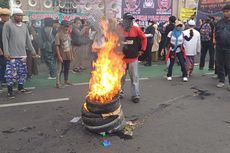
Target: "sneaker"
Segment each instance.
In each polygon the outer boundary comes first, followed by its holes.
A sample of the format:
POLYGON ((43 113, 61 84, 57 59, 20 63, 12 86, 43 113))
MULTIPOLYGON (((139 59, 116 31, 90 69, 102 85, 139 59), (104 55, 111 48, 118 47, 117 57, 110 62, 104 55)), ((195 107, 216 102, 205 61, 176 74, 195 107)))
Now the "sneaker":
POLYGON ((172 81, 172 77, 167 77, 168 82, 169 81, 172 81))
POLYGON ((187 77, 183 77, 183 81, 186 82, 188 82, 188 78, 187 77))
POLYGON ((225 84, 223 82, 219 82, 216 86, 219 88, 223 88, 225 84))
POLYGON ((133 97, 132 100, 134 103, 139 103, 140 102, 140 98, 138 97, 133 97))
POLYGON ((57 78, 55 77, 48 77, 49 80, 55 80, 57 78))
POLYGON ((7 96, 9 99, 14 99, 15 97, 13 93, 8 93, 7 96))
POLYGON ((18 91, 21 93, 29 94, 33 92, 32 91, 24 88, 18 91))

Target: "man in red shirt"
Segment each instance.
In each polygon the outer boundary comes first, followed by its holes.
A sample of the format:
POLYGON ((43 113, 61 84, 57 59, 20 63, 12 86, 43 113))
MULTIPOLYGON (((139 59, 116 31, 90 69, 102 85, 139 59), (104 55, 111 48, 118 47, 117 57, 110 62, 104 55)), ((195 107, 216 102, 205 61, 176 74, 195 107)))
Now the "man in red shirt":
POLYGON ((139 84, 138 67, 138 57, 143 54, 146 49, 147 43, 147 39, 145 36, 145 35, 139 27, 133 26, 133 21, 134 17, 129 13, 127 13, 123 15, 123 21, 122 23, 124 40, 123 43, 124 47, 123 45, 124 61, 125 61, 127 65, 126 69, 126 73, 123 77, 121 83, 122 83, 122 87, 121 96, 122 97, 124 93, 123 94, 124 88, 125 80, 127 72, 128 72, 131 80, 131 88, 132 100, 134 103, 138 103, 140 100, 139 84), (139 49, 140 44, 139 46, 140 41, 138 40, 141 40, 141 49, 139 49))

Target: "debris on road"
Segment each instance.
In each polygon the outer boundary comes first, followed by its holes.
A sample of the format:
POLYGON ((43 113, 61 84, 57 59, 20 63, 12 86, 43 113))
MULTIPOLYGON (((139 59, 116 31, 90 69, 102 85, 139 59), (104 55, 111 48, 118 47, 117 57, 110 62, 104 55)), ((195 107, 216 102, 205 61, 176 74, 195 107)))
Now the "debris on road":
POLYGON ((73 123, 77 123, 81 118, 82 117, 75 117, 69 122, 73 123))
POLYGON ((108 140, 103 140, 102 145, 103 143, 103 146, 107 148, 107 147, 111 146, 111 142, 108 140))

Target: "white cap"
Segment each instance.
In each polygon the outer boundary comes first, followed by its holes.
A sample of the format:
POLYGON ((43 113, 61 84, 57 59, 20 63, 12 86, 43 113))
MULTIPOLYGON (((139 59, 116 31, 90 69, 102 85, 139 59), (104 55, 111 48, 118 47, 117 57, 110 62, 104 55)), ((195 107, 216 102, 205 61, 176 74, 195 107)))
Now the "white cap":
POLYGON ((13 8, 12 11, 12 15, 16 14, 20 14, 23 15, 23 13, 22 9, 18 8, 13 8))
POLYGON ((193 26, 197 25, 196 24, 194 20, 189 20, 188 23, 188 25, 193 26))

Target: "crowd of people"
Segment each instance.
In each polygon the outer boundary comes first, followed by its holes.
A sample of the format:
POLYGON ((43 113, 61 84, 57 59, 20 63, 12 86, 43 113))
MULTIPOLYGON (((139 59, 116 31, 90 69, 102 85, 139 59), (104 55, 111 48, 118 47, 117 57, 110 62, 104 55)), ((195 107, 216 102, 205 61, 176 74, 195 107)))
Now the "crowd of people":
MULTIPOLYGON (((25 79, 31 79, 32 75, 38 75, 38 64, 40 60, 45 63, 48 69, 49 73, 48 79, 56 79, 56 88, 62 88, 61 77, 61 73, 64 73, 64 85, 72 85, 68 78, 70 70, 75 73, 83 71, 88 67, 85 63, 88 58, 92 61, 96 60, 97 56, 97 49, 106 41, 101 34, 99 34, 87 20, 77 17, 72 21, 63 20, 59 24, 59 19, 55 20, 51 18, 45 18, 39 27, 35 21, 26 19, 23 12, 20 8, 13 8, 12 12, 6 8, 0 8, 0 15, 0 81, 1 85, 5 83, 8 89, 7 96, 14 99, 13 87, 17 81, 18 92, 27 93, 32 92, 24 88, 25 79)), ((195 56, 200 53, 200 60, 199 69, 203 71, 205 64, 206 53, 209 52, 209 70, 215 72, 220 82, 216 86, 220 88, 224 87, 225 78, 228 74, 230 84, 230 5, 226 5, 223 9, 224 18, 217 21, 214 17, 208 17, 201 22, 199 26, 195 21, 194 17, 190 18, 186 23, 179 20, 174 16, 170 17, 168 22, 160 22, 148 21, 148 25, 142 28, 138 21, 129 13, 124 14, 122 20, 113 19, 109 19, 109 23, 111 27, 121 32, 122 38, 121 43, 123 46, 124 60, 127 65, 127 72, 121 81, 122 87, 120 95, 124 97, 124 91, 125 77, 127 73, 131 76, 131 87, 132 101, 136 103, 140 101, 138 67, 138 63, 142 63, 146 66, 152 66, 152 54, 157 52, 159 58, 166 61, 167 69, 167 80, 172 81, 173 67, 176 61, 181 68, 183 81, 186 83, 193 72, 195 61, 195 56)))

